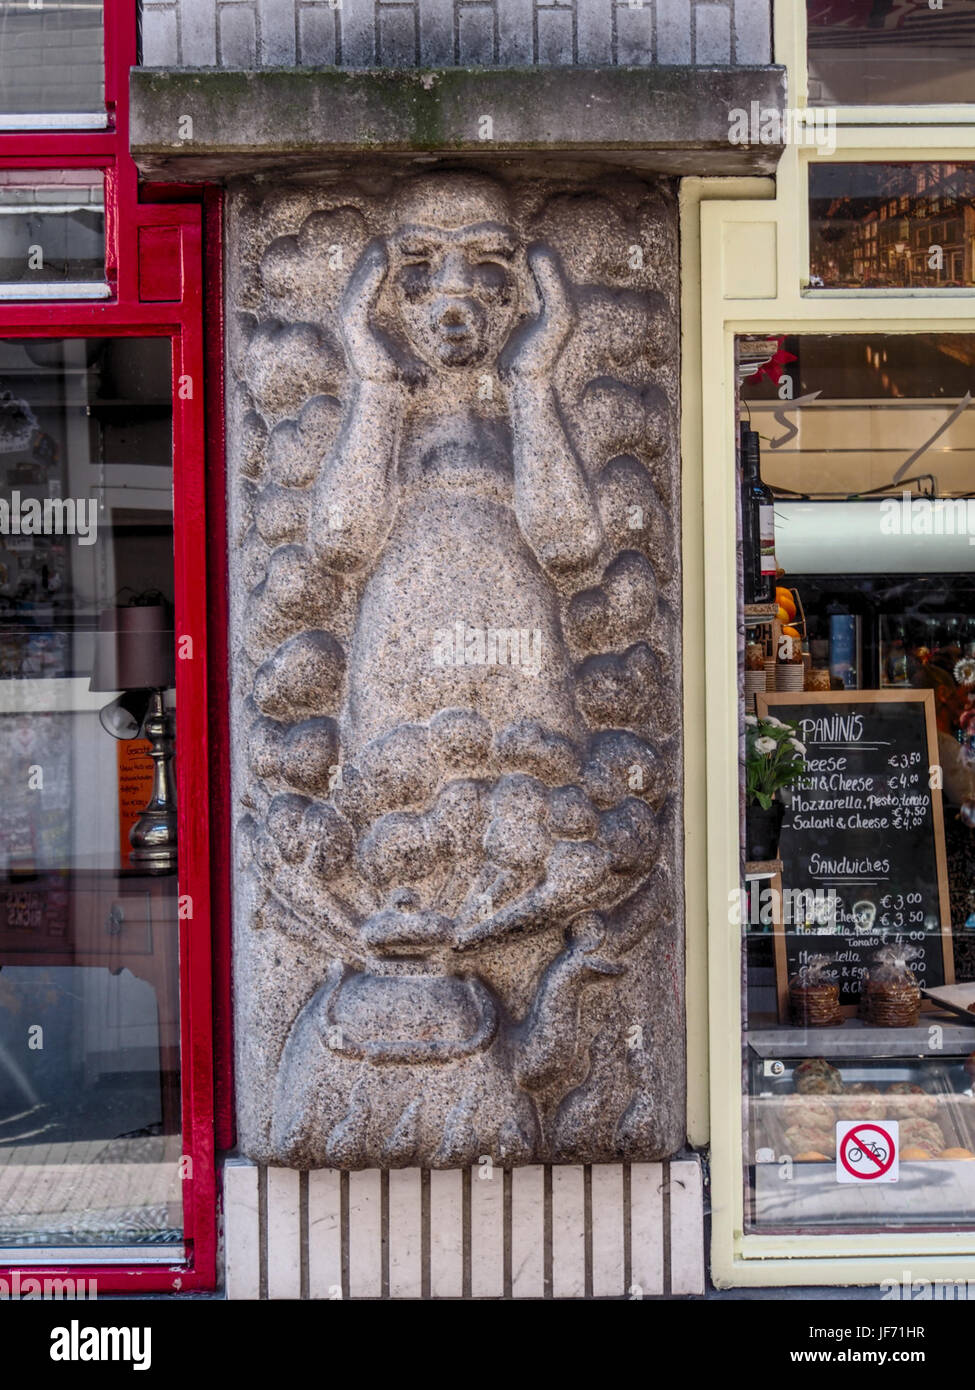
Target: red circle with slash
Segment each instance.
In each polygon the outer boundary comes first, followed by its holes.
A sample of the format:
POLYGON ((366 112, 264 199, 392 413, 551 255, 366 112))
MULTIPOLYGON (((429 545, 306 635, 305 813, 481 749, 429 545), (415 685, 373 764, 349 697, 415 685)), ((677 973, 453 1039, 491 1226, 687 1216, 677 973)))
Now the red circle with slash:
POLYGON ((875 1180, 888 1172, 893 1164, 895 1156, 895 1146, 891 1135, 878 1125, 871 1124, 858 1126, 847 1133, 841 1143, 839 1156, 843 1167, 858 1180, 875 1180), (859 1142, 861 1137, 866 1134, 881 1135, 888 1147, 887 1159, 883 1161, 874 1155, 865 1142, 859 1142), (847 1157, 847 1149, 853 1143, 860 1149, 862 1156, 876 1167, 876 1171, 861 1171, 853 1166, 847 1157))

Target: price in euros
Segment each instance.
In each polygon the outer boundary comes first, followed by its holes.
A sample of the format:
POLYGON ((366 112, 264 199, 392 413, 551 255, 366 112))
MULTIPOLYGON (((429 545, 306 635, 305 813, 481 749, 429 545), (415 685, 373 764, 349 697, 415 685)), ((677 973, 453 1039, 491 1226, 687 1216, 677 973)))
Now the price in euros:
POLYGON ((894 754, 888 758, 888 766, 894 768, 907 769, 921 764, 922 760, 922 755, 919 750, 915 752, 894 754))

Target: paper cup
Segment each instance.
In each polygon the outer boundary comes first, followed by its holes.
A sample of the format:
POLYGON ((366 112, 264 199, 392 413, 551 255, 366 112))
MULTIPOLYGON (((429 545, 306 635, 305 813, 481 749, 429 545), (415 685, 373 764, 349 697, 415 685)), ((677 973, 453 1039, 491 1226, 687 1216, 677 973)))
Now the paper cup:
POLYGON ((744 681, 745 702, 746 712, 755 714, 756 706, 755 697, 758 692, 766 692, 766 676, 764 670, 746 670, 744 681))
POLYGON ((777 690, 784 691, 802 691, 804 687, 805 671, 803 664, 799 663, 779 664, 776 672, 777 690))

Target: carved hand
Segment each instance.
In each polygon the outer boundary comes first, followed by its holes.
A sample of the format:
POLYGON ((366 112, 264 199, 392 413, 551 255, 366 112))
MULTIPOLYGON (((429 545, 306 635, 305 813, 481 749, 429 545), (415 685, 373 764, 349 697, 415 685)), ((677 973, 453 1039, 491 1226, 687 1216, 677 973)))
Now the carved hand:
POLYGON ((534 381, 546 378, 554 369, 572 329, 574 313, 556 254, 539 243, 528 250, 528 259, 541 301, 541 311, 536 318, 518 328, 509 341, 502 358, 502 374, 514 381, 534 381))

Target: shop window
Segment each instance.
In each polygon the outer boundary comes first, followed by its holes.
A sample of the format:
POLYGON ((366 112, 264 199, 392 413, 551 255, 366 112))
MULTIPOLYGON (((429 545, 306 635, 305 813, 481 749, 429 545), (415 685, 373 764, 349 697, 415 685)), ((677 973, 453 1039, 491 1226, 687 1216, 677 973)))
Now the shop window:
POLYGON ((975 1227, 975 472, 975 416, 970 393, 975 365, 975 334, 869 334, 776 337, 740 345, 742 503, 743 889, 737 902, 744 944, 743 1046, 746 1231, 789 1234, 975 1227))
POLYGON ((169 338, 8 339, 0 340, 0 731, 5 750, 0 782, 0 1249, 59 1250, 79 1262, 129 1250, 133 1257, 174 1259, 182 1254, 179 983, 176 858, 171 753, 178 741, 174 704, 172 423, 169 338), (165 808, 145 809, 161 786, 170 809, 167 833, 165 808))
POLYGON ((44 127, 95 127, 105 124, 103 0, 44 0, 39 4, 23 0, 0 0, 0 128, 17 129, 44 127))
POLYGON ((954 0, 937 9, 924 0, 806 0, 808 47, 808 87, 810 104, 832 106, 946 104, 970 102, 975 78, 975 0, 954 0))
POLYGON ((975 287, 975 165, 902 163, 818 163, 810 166, 810 284, 827 288, 882 288, 921 287, 929 289, 975 287), (878 218, 883 229, 877 237, 878 218), (891 201, 894 190, 900 197, 891 201))
POLYGON ((79 298, 107 297, 111 291, 105 280, 105 229, 104 180, 100 171, 52 170, 0 171, 0 299, 79 298))
MULTIPOLYGON (((208 710, 209 646, 207 608, 220 610, 223 577, 207 538, 209 492, 205 404, 219 421, 219 392, 206 393, 214 358, 203 333, 205 206, 217 212, 209 193, 160 203, 140 194, 125 135, 128 72, 137 59, 136 0, 46 0, 39 5, 0 0, 0 571, 0 942, 0 1272, 29 1265, 35 1272, 97 1273, 98 1293, 213 1287, 216 1266, 211 893, 227 891, 222 849, 210 840, 211 728, 221 729, 221 706, 208 710)), ((222 1111, 220 1143, 233 1143, 229 1114, 222 1111)), ((216 219, 206 227, 207 245, 218 244, 216 219)), ((205 262, 219 281, 219 251, 205 262)))

